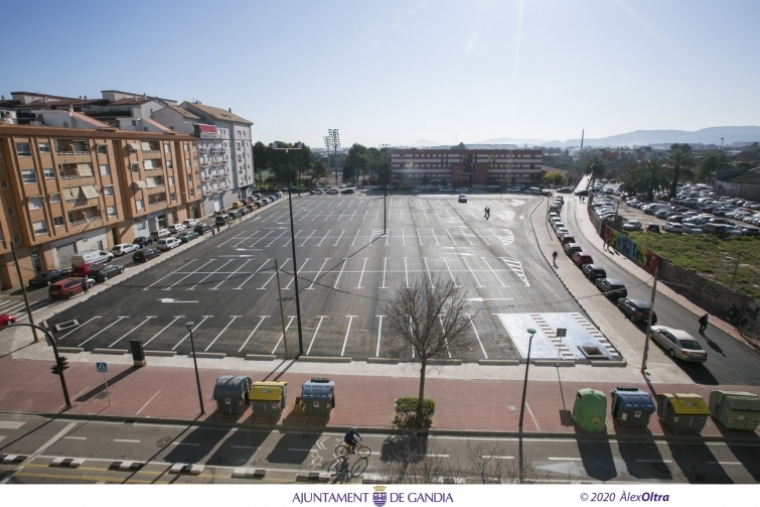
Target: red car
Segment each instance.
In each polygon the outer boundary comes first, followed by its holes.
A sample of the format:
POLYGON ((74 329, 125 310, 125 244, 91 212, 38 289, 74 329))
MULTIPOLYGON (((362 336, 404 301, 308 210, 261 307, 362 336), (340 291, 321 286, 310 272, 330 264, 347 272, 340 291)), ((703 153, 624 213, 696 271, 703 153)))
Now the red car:
POLYGON ((560 236, 560 241, 562 245, 569 243, 575 243, 576 241, 574 237, 574 236, 567 234, 560 236))
POLYGON ((82 284, 83 280, 86 280, 87 286, 88 288, 92 287, 93 283, 90 279, 80 278, 67 278, 60 281, 56 282, 49 286, 49 297, 55 299, 67 299, 83 291, 82 284))
POLYGON ((6 326, 10 325, 15 324, 16 320, 16 319, 13 315, 9 314, 0 314, 0 326, 6 326))
POLYGON ((579 268, 587 264, 593 264, 593 260, 590 254, 583 252, 577 252, 572 255, 571 259, 579 268))
POLYGON ((101 263, 85 263, 73 269, 70 274, 71 277, 82 278, 89 277, 90 272, 97 268, 101 268, 106 265, 101 263))

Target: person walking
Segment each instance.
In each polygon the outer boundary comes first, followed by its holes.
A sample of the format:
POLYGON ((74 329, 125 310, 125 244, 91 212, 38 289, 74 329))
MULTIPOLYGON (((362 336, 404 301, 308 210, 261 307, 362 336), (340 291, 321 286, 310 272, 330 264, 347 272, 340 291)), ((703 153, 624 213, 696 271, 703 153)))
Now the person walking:
POLYGON ((700 334, 703 334, 706 329, 708 325, 708 315, 707 313, 703 315, 703 316, 699 318, 699 322, 700 326, 699 331, 700 334))
POLYGON ((553 253, 552 251, 552 264, 554 264, 555 269, 557 266, 557 253, 556 249, 553 253))
POLYGON ((88 283, 86 278, 84 279, 82 279, 81 286, 81 288, 84 293, 84 294, 88 294, 88 283))

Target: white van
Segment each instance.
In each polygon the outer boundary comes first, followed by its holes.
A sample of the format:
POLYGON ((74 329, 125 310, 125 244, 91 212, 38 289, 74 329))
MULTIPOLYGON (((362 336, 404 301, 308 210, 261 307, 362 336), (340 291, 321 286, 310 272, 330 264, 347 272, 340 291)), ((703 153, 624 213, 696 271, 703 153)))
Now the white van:
POLYGON ((160 229, 151 233, 151 237, 152 237, 157 240, 171 236, 171 232, 167 229, 160 229))
POLYGON ((92 250, 75 253, 71 256, 71 265, 75 268, 84 264, 91 263, 103 263, 112 260, 114 257, 112 253, 99 250, 92 250))
POLYGON ((658 212, 663 211, 671 211, 673 207, 669 204, 665 203, 655 203, 647 206, 643 209, 646 214, 654 215, 658 212))

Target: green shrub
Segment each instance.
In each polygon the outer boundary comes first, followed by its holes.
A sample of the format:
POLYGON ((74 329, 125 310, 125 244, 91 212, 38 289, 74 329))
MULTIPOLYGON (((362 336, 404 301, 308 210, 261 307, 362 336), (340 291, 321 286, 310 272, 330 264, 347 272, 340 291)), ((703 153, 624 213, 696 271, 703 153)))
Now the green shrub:
POLYGON ((435 410, 435 404, 434 400, 426 398, 423 401, 421 417, 418 420, 417 408, 418 402, 418 398, 414 397, 404 397, 395 400, 395 415, 393 423, 395 427, 404 428, 411 428, 430 427, 432 424, 432 420, 435 410))

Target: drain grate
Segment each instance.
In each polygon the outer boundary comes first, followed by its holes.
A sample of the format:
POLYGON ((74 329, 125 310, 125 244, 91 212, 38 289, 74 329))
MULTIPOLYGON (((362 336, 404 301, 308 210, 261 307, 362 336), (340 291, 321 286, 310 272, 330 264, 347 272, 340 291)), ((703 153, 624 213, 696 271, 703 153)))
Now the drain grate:
POLYGON ((74 319, 73 320, 65 321, 54 326, 54 331, 58 332, 78 326, 79 326, 79 324, 78 320, 74 319))

